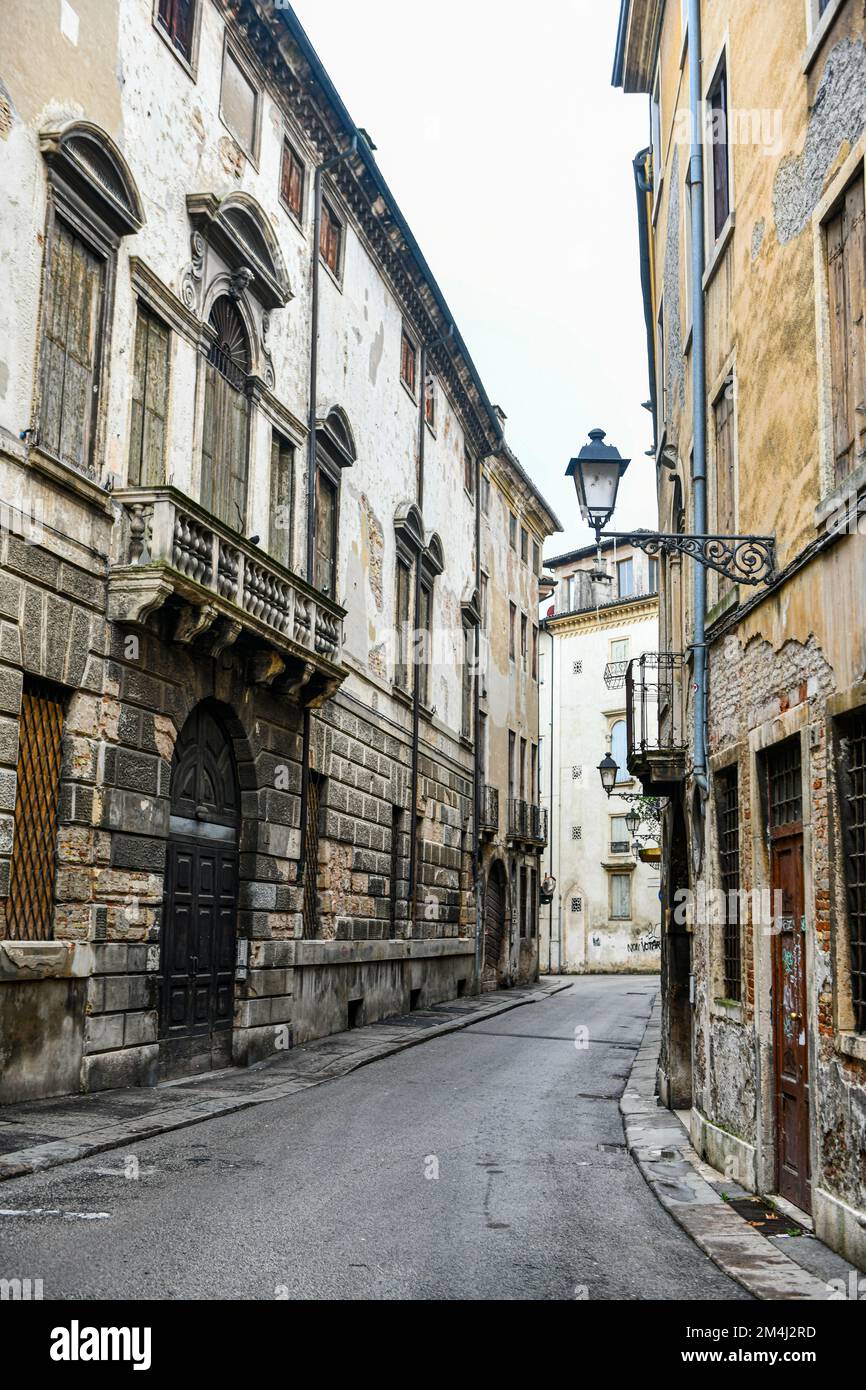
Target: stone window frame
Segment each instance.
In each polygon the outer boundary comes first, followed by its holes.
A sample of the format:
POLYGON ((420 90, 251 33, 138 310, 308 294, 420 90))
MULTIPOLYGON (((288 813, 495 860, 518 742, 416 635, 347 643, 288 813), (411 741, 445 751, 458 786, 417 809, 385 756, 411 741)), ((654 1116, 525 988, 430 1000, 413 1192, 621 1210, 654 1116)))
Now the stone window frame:
POLYGON ((106 132, 91 122, 74 120, 39 133, 39 147, 47 168, 47 191, 43 256, 41 271, 41 304, 36 352, 32 417, 37 433, 30 451, 30 463, 88 501, 106 508, 106 490, 99 481, 107 460, 106 444, 112 326, 114 312, 118 254, 122 238, 137 233, 145 223, 143 205, 133 175, 120 150, 106 132), (99 342, 94 378, 96 383, 88 474, 40 447, 39 434, 43 408, 43 369, 50 299, 52 255, 58 219, 104 264, 98 334, 99 342), (117 184, 110 188, 100 173, 99 160, 111 166, 117 184))
MULTIPOLYGON (((745 914, 741 913, 739 925, 740 937, 741 999, 737 1002, 726 1000, 724 994, 724 949, 723 930, 708 929, 708 950, 710 987, 708 1005, 711 1017, 724 1018, 731 1022, 742 1024, 746 1017, 749 965, 756 972, 754 957, 754 929, 750 907, 745 914), (751 941, 752 957, 746 952, 751 941)), ((749 837, 751 822, 747 815, 753 795, 762 796, 756 778, 760 778, 761 767, 754 754, 750 754, 748 741, 741 740, 710 758, 710 779, 732 767, 737 771, 740 812, 740 883, 749 880, 755 888, 754 860, 752 842, 749 837)), ((714 787, 708 801, 705 827, 706 843, 703 872, 712 872, 707 888, 719 889, 721 881, 717 816, 719 812, 714 787)))
POLYGON ((255 170, 259 173, 262 121, 265 92, 256 70, 226 26, 223 38, 223 48, 220 66, 220 81, 218 111, 220 121, 235 143, 255 170), (243 144, 240 136, 232 127, 223 112, 223 96, 225 81, 226 64, 229 57, 253 90, 255 103, 252 127, 252 136, 249 149, 243 144))
POLYGON ((866 132, 864 132, 838 171, 832 185, 819 201, 811 215, 815 265, 816 333, 815 343, 818 399, 818 497, 814 513, 815 526, 819 535, 828 532, 850 499, 851 506, 866 496, 866 463, 853 470, 841 484, 836 484, 832 413, 832 366, 830 358, 829 286, 826 235, 826 225, 840 204, 850 184, 862 173, 866 178, 866 132))
POLYGON ((160 0, 153 0, 152 13, 152 26, 175 59, 193 82, 197 82, 202 9, 204 5, 204 0, 191 0, 194 6, 193 29, 190 46, 190 52, 187 57, 178 49, 159 19, 160 0))
MULTIPOLYGON (((736 174, 733 153, 736 146, 728 139, 728 216, 717 237, 714 224, 715 212, 715 198, 708 195, 705 199, 704 217, 705 261, 703 288, 705 292, 714 277, 732 241, 736 225, 736 174)), ((731 111, 737 109, 733 94, 730 32, 726 30, 712 61, 704 66, 704 73, 709 74, 704 81, 702 93, 703 110, 707 109, 710 94, 715 86, 721 69, 724 64, 726 79, 726 109, 729 120, 731 111)), ((707 143, 705 130, 703 139, 705 185, 709 186, 714 167, 712 155, 712 145, 707 143)))
POLYGON ((633 877, 636 867, 633 862, 630 866, 626 862, 610 865, 606 864, 603 866, 607 875, 608 905, 608 922, 629 923, 634 922, 634 882, 633 877), (625 878, 628 882, 628 914, 615 914, 613 910, 614 904, 614 879, 625 878))

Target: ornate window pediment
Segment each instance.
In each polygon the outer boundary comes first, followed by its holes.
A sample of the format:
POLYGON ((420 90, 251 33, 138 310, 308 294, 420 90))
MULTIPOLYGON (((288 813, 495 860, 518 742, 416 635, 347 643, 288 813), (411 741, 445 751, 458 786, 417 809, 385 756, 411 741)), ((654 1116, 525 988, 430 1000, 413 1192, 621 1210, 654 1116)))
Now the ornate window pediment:
POLYGON ((352 430, 345 412, 338 406, 332 406, 325 415, 317 420, 317 439, 326 456, 341 469, 345 467, 350 467, 357 461, 357 451, 352 430))
POLYGON ((445 567, 444 552, 441 540, 437 532, 432 532, 422 557, 422 565, 425 572, 431 576, 440 576, 445 567))
POLYGON ((215 194, 191 194, 187 196, 187 209, 193 226, 220 254, 232 272, 250 271, 250 287, 264 308, 270 310, 285 306, 293 298, 282 253, 264 210, 249 194, 235 193, 220 199, 215 194))
POLYGON ((68 122, 59 128, 42 131, 40 135, 40 150, 48 165, 52 179, 73 193, 118 237, 138 232, 145 220, 143 206, 135 181, 123 156, 112 140, 103 130, 88 121, 68 122))
POLYGON ((397 510, 394 520, 394 526, 398 549, 410 563, 415 555, 424 551, 425 541, 423 518, 417 506, 413 503, 404 503, 397 510))

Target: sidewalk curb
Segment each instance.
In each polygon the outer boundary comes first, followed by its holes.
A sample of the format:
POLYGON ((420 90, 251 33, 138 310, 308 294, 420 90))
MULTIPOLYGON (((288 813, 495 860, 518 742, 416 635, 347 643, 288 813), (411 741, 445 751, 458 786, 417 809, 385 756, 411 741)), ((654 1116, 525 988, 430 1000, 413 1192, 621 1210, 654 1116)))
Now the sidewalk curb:
POLYGON ((660 999, 658 995, 640 1048, 636 1056, 620 1104, 628 1150, 657 1199, 697 1245, 725 1273, 758 1300, 831 1301, 827 1283, 807 1271, 753 1228, 724 1201, 712 1183, 725 1183, 724 1175, 706 1165, 694 1150, 677 1116, 659 1104, 656 1094, 656 1073, 660 1044, 660 999))
MULTIPOLYGON (((155 1115, 117 1123, 106 1123, 68 1139, 58 1139, 0 1155, 0 1182, 22 1177, 205 1122, 210 1119, 266 1104, 338 1079, 375 1062, 529 1004, 540 1002, 571 987, 572 980, 508 991, 486 1006, 480 1000, 478 1010, 467 1010, 465 1018, 451 1019, 408 1037, 387 1040, 380 1046, 361 1046, 379 1026, 400 1025, 400 1019, 384 1020, 352 1032, 331 1035, 292 1050, 284 1059, 237 1072, 238 1092, 224 1098, 208 1092, 208 1075, 174 1084, 173 1091, 189 1087, 191 1102, 155 1115), (283 1072, 326 1047, 332 1051, 336 1040, 351 1037, 361 1045, 357 1054, 335 1059, 320 1076, 291 1075, 269 1087, 243 1095, 244 1083, 280 1066, 283 1072)), ((68 1097, 70 1109, 81 1096, 68 1097)), ((0 1109, 0 1132, 3 1128, 3 1109, 0 1109)), ((125 1093, 105 1092, 106 1097, 125 1093)), ((6 1109, 24 1110, 26 1105, 6 1109)))

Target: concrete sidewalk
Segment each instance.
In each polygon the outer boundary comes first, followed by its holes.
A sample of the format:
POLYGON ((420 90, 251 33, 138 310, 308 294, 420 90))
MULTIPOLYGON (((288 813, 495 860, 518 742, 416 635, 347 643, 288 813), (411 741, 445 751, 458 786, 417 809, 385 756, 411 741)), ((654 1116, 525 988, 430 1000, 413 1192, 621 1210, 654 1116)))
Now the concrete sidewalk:
POLYGON ((147 1088, 108 1091, 29 1102, 0 1108, 0 1180, 18 1177, 114 1148, 123 1147, 218 1116, 281 1099, 308 1088, 318 1086, 385 1057, 516 1008, 541 1001, 572 986, 570 981, 548 978, 533 986, 456 1000, 308 1043, 249 1069, 232 1068, 147 1088))
POLYGON ((811 1234, 789 1237, 763 1236, 729 1205, 727 1199, 753 1196, 702 1161, 691 1145, 689 1134, 675 1113, 661 1106, 655 1093, 660 1041, 660 1001, 658 997, 620 1104, 629 1151, 661 1204, 717 1266, 760 1300, 831 1300, 842 1297, 830 1281, 843 1280, 845 1290, 857 1287, 858 1271, 811 1234))

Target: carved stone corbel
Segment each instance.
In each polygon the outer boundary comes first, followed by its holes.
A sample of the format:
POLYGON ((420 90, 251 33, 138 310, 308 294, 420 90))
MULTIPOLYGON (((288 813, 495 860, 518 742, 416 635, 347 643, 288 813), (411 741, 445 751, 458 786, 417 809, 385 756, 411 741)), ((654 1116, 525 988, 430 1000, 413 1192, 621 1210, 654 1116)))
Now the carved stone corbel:
POLYGON ((174 631, 174 641, 189 646, 198 637, 212 627, 218 616, 218 610, 214 605, 206 604, 200 606, 186 605, 181 609, 174 631))
POLYGON ((293 679, 285 682, 281 688, 288 698, 295 701, 300 701, 301 693, 309 682, 314 673, 315 668, 312 662, 305 662, 299 674, 293 679))
POLYGON ((306 701, 306 707, 312 709, 318 709, 328 702, 339 689, 341 682, 335 678, 331 678, 326 681, 315 695, 306 701))
POLYGON ((221 655, 236 642, 242 631, 242 623, 236 620, 223 618, 216 629, 214 639, 210 646, 210 656, 217 659, 221 655))
POLYGON ((253 682, 258 685, 271 686, 275 680, 282 676, 286 669, 286 661, 272 649, 268 648, 256 652, 251 663, 253 682))
POLYGON ((151 567, 143 569, 133 565, 114 569, 109 580, 108 607, 108 620, 135 626, 143 626, 152 614, 162 607, 175 591, 172 583, 151 567))

